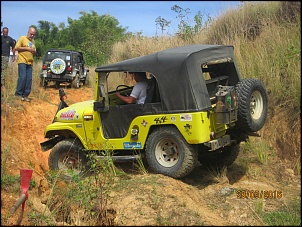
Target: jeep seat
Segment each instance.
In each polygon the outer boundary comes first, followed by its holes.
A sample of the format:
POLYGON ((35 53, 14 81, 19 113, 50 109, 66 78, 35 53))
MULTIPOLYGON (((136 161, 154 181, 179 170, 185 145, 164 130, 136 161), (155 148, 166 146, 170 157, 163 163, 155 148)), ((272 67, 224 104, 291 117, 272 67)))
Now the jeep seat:
POLYGON ((147 89, 147 96, 144 103, 153 103, 160 102, 160 96, 158 87, 157 82, 154 76, 153 75, 149 82, 147 89))

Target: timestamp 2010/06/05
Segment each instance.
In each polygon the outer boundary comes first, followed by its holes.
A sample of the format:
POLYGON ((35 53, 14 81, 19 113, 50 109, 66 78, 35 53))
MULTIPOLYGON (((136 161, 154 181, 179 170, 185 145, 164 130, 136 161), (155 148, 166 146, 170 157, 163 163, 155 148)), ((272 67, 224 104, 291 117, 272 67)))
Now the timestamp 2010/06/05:
POLYGON ((242 199, 246 199, 250 198, 255 199, 261 198, 268 199, 281 199, 283 195, 282 191, 278 190, 238 190, 236 191, 237 195, 237 198, 242 199))

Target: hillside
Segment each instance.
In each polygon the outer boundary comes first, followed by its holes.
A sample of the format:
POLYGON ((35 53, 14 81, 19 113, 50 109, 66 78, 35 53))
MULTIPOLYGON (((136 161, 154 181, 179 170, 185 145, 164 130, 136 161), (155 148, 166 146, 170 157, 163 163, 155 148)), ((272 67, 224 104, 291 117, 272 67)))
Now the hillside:
MULTIPOLYGON (((138 168, 130 163, 117 166, 127 174, 117 178, 106 203, 107 217, 110 221, 106 225, 225 225, 260 225, 265 224, 259 215, 268 212, 292 209, 292 205, 295 201, 300 199, 301 186, 300 177, 295 175, 292 170, 287 167, 285 162, 280 161, 277 157, 270 153, 266 164, 260 164, 254 154, 248 154, 243 145, 241 154, 236 162, 223 173, 216 173, 199 166, 188 176, 180 180, 173 179, 165 176, 150 173, 146 174, 140 172, 138 168), (260 199, 237 199, 238 189, 253 190, 282 191, 282 198, 260 199)), ((50 151, 43 153, 38 144, 44 140, 43 132, 46 125, 50 123, 56 111, 58 102, 58 91, 51 87, 40 92, 45 92, 46 101, 32 95, 32 103, 25 103, 20 100, 16 100, 11 104, 2 104, 1 133, 2 160, 5 159, 6 173, 18 176, 20 168, 29 168, 34 170, 32 179, 36 182, 36 186, 28 191, 29 198, 26 203, 24 216, 21 224, 25 226, 30 225, 62 225, 57 213, 50 215, 50 203, 56 202, 56 195, 51 195, 53 185, 50 185, 47 158, 50 151), (48 200, 48 207, 44 206, 48 200), (51 215, 56 215, 51 220, 51 215)), ((20 214, 21 208, 13 215, 9 216, 9 211, 19 196, 18 184, 12 184, 11 187, 1 188, 1 225, 15 225, 20 214)), ((83 87, 77 90, 73 89, 65 89, 70 102, 77 102, 92 98, 92 89, 88 87, 83 87)), ((84 225, 88 223, 84 214, 68 212, 77 225, 84 225)), ((63 191, 68 190, 68 184, 61 182, 57 182, 58 187, 63 191)), ((258 143, 261 138, 252 138, 253 143, 258 143)))

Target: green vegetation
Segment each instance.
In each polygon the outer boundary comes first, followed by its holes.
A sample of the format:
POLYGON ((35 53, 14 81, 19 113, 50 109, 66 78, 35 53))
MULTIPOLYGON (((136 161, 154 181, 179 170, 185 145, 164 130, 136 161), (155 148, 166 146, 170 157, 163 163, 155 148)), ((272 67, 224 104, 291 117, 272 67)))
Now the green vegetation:
POLYGON ((301 199, 298 199, 297 201, 291 202, 289 206, 285 204, 283 204, 283 206, 280 210, 276 211, 271 211, 263 212, 263 205, 262 201, 258 201, 256 204, 256 213, 260 216, 263 221, 263 223, 269 226, 301 226, 301 199))
POLYGON ((98 15, 95 11, 91 10, 91 14, 83 11, 79 12, 81 18, 74 20, 68 17, 68 23, 67 27, 63 22, 57 26, 52 22, 39 20, 37 25, 33 25, 37 31, 35 38, 37 49, 36 58, 39 59, 44 56, 47 49, 52 48, 57 48, 72 49, 83 52, 87 65, 104 64, 109 57, 111 53, 112 46, 115 42, 123 40, 131 33, 126 33, 126 29, 119 25, 119 23, 117 19, 110 15, 98 15))

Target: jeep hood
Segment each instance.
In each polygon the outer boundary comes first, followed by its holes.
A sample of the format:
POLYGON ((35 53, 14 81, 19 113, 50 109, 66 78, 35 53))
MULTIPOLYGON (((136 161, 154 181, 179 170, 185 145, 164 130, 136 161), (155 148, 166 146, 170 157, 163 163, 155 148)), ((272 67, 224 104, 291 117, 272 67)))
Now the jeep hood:
POLYGON ((86 112, 92 113, 93 109, 93 104, 94 100, 87 100, 89 101, 85 101, 73 104, 65 108, 60 110, 56 115, 56 122, 71 122, 69 121, 77 122, 81 122, 83 121, 83 117, 86 112))

